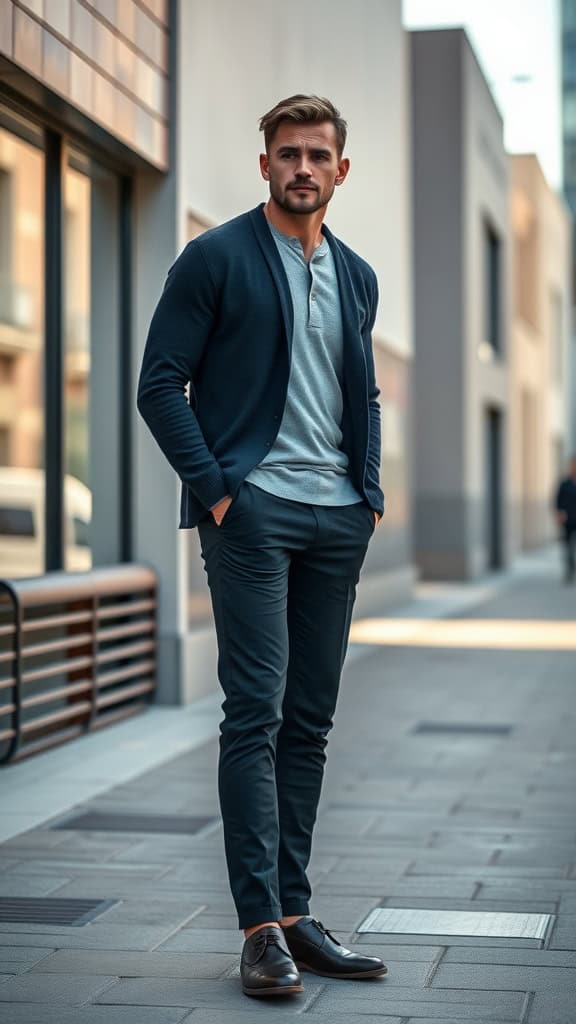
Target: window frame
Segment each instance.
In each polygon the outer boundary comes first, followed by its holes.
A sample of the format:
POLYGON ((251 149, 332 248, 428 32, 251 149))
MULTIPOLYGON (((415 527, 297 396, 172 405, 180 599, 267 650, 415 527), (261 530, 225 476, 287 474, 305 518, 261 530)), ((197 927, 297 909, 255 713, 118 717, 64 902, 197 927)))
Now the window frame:
POLYGON ((44 154, 44 191, 45 213, 44 238, 44 432, 44 460, 45 482, 44 527, 45 531, 44 572, 63 570, 65 565, 66 523, 64 493, 64 405, 63 368, 65 339, 64 322, 63 188, 66 165, 82 164, 84 169, 93 160, 119 178, 118 239, 117 255, 120 304, 118 319, 119 342, 118 395, 120 418, 118 443, 119 477, 120 484, 118 518, 120 540, 119 561, 126 562, 133 558, 132 497, 133 433, 131 408, 133 265, 132 255, 134 231, 134 167, 116 158, 87 138, 72 133, 48 112, 22 102, 4 83, 0 83, 0 127, 40 149, 44 154))

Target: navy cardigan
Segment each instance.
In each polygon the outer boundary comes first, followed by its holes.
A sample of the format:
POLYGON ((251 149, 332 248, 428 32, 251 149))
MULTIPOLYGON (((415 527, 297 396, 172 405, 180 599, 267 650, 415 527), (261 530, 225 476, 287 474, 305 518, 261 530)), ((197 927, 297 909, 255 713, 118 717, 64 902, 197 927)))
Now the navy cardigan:
MULTIPOLYGON (((170 270, 149 328, 139 380, 137 406, 155 439, 182 482, 179 528, 192 528, 225 495, 235 496, 247 473, 266 456, 278 432, 285 403, 289 375, 293 309, 287 277, 261 206, 201 235, 186 246, 170 270), (189 403, 184 392, 189 381, 189 403)), ((379 482, 380 448, 380 415, 371 344, 378 297, 376 277, 369 265, 323 227, 334 257, 341 300, 344 335, 342 445, 349 458, 349 473, 356 488, 374 511, 383 514, 383 497, 379 482)))

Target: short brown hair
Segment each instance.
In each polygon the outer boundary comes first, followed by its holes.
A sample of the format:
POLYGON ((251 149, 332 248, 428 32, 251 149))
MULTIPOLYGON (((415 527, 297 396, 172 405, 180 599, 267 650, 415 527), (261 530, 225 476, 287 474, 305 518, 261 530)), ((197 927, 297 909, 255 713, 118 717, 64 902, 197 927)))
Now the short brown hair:
POLYGON ((336 135, 338 155, 341 156, 345 145, 347 133, 347 125, 337 109, 328 99, 313 95, 297 94, 279 102, 269 111, 261 117, 259 127, 264 134, 266 148, 267 152, 281 122, 286 121, 301 123, 319 123, 330 122, 334 124, 336 135))

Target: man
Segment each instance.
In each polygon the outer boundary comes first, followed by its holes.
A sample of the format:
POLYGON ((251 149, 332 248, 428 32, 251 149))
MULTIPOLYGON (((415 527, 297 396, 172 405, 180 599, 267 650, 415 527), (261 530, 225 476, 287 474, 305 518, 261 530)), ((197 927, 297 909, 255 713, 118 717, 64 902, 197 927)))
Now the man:
POLYGON ((299 94, 282 101, 261 119, 266 148, 259 165, 270 192, 269 201, 190 242, 171 269, 151 324, 140 377, 138 408, 183 484, 180 529, 198 525, 213 607, 219 650, 218 676, 225 694, 220 742, 219 791, 230 885, 245 939, 241 963, 243 992, 257 996, 292 994, 303 990, 298 967, 331 977, 364 978, 387 973, 381 960, 345 949, 309 912, 310 887, 306 874, 323 775, 327 735, 331 728, 358 578, 371 534, 384 510, 379 482, 380 424, 371 342, 377 304, 377 283, 372 269, 322 225, 329 200, 348 175, 349 162, 343 155, 347 125, 329 100, 299 94), (190 381, 190 406, 183 394, 190 381))
POLYGON ((569 474, 559 484, 556 496, 555 505, 557 519, 562 531, 562 538, 565 549, 565 581, 569 583, 574 581, 576 569, 576 454, 570 460, 569 474))

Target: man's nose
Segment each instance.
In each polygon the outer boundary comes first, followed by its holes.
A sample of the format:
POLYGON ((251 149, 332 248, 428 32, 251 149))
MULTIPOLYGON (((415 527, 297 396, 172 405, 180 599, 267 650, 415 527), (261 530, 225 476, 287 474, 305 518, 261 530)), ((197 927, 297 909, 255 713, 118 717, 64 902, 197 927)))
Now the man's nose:
POLYGON ((301 155, 298 161, 296 169, 296 175, 300 177, 310 177, 312 173, 311 169, 308 162, 308 158, 304 155, 301 155))

